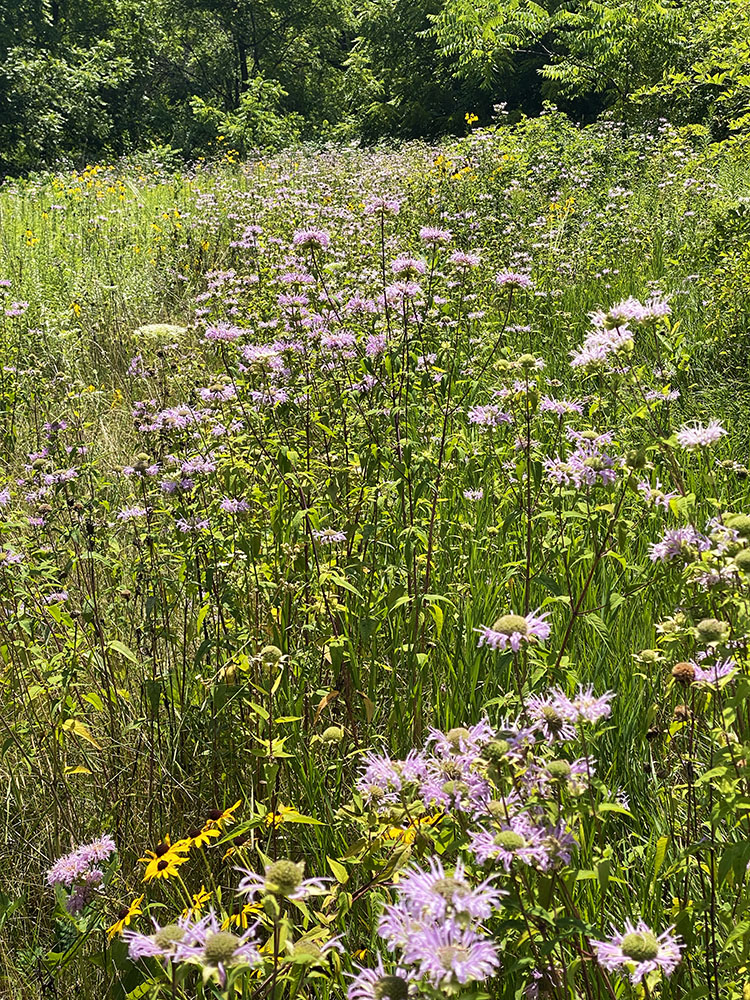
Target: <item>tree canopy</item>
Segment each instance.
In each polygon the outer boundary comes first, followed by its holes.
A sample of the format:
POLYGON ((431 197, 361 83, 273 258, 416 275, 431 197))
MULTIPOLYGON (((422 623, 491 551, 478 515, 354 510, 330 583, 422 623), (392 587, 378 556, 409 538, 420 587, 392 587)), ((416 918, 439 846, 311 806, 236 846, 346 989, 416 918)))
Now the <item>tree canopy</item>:
POLYGON ((243 154, 250 148, 281 146, 296 138, 372 139, 462 132, 468 119, 486 123, 499 103, 512 115, 533 114, 550 100, 584 121, 611 107, 626 116, 668 117, 706 127, 716 139, 748 128, 750 71, 750 12, 743 0, 539 0, 131 0, 0 0, 0 173, 20 172, 61 160, 75 163, 133 152, 157 144, 190 158, 213 152, 222 141, 243 154))

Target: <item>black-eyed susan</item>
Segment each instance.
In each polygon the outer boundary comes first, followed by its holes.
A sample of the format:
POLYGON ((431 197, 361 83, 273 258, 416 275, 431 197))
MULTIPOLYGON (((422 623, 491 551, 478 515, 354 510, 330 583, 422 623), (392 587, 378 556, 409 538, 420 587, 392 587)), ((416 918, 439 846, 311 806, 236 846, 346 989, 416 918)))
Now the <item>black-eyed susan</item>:
POLYGON ((226 930, 232 927, 244 930, 256 922, 258 918, 263 912, 265 907, 260 903, 251 903, 244 906, 239 912, 232 914, 223 921, 221 929, 226 930))
POLYGON ((387 829, 383 834, 384 839, 401 841, 404 845, 411 845, 423 830, 435 826, 444 815, 441 811, 433 814, 428 814, 414 819, 405 827, 394 826, 387 829))
POLYGON ((216 838, 220 836, 220 830, 209 821, 201 828, 194 828, 188 831, 187 837, 179 843, 186 843, 189 849, 196 848, 201 848, 210 844, 212 838, 216 838))
POLYGON ((148 882, 157 879, 168 879, 178 874, 179 867, 188 860, 186 856, 174 852, 170 852, 160 857, 156 857, 148 861, 146 869, 144 873, 143 882, 148 882))
POLYGON ((206 890, 205 885, 201 885, 200 890, 192 895, 191 906, 187 908, 183 911, 182 916, 185 919, 195 920, 202 916, 204 909, 212 897, 212 893, 206 890))
POLYGON ((218 809, 212 809, 208 814, 208 821, 207 825, 212 824, 220 830, 223 830, 227 825, 231 825, 235 820, 234 814, 241 805, 243 800, 239 800, 230 807, 225 808, 224 810, 218 809))
POLYGON ((266 814, 265 819, 266 825, 278 828, 281 824, 285 822, 287 815, 291 814, 295 815, 299 815, 295 809, 279 804, 275 811, 270 811, 266 814))
POLYGON ((250 842, 250 837, 245 835, 237 835, 232 838, 231 845, 224 854, 222 860, 225 860, 233 855, 237 851, 247 846, 250 842))
POLYGON ((128 906, 122 908, 118 913, 118 919, 112 926, 107 929, 107 936, 109 941, 122 932, 132 921, 137 915, 142 915, 143 911, 140 905, 144 899, 144 895, 142 894, 131 902, 128 906))

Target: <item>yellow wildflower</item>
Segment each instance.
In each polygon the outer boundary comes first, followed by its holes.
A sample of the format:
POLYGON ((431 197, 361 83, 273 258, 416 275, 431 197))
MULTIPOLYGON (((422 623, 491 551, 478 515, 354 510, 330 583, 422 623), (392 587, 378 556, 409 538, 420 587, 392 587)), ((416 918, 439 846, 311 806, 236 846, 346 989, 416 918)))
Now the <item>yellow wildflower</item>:
POLYGON ((118 919, 112 926, 107 929, 107 936, 110 942, 116 935, 120 934, 125 927, 129 926, 134 917, 143 913, 140 905, 144 898, 143 894, 131 902, 128 906, 123 908, 118 914, 118 919))

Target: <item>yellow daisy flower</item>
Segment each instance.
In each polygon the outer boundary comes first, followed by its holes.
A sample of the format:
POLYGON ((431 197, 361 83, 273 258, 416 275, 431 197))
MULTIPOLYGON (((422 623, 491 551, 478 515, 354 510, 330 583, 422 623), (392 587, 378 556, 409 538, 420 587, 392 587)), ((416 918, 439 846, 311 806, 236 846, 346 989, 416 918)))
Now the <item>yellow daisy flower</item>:
POLYGON ((239 929, 246 930, 250 925, 251 920, 255 923, 255 918, 263 912, 263 905, 260 903, 251 903, 246 905, 237 913, 231 915, 224 920, 222 924, 222 930, 226 930, 233 926, 239 929))
POLYGON ((128 907, 123 907, 118 914, 118 919, 112 926, 107 929, 107 936, 110 942, 116 935, 120 934, 124 928, 126 928, 137 915, 142 915, 143 912, 140 905, 144 898, 143 894, 131 902, 128 907))
POLYGON ((194 847, 199 848, 209 845, 212 838, 216 838, 220 836, 220 830, 214 826, 209 822, 202 828, 196 828, 189 830, 186 838, 179 844, 186 843, 189 849, 194 847))
POLYGON ((277 828, 285 821, 285 816, 290 813, 296 813, 295 809, 280 804, 276 812, 269 811, 265 817, 265 823, 269 826, 277 828))
POLYGON ((184 918, 194 920, 201 916, 206 904, 212 899, 212 893, 206 890, 204 885, 201 885, 201 889, 192 895, 192 905, 184 910, 182 914, 184 918))
POLYGON ((173 852, 169 852, 161 857, 156 857, 148 861, 146 869, 144 873, 143 882, 148 882, 157 879, 168 879, 177 874, 180 866, 186 862, 188 858, 177 853, 173 852))
POLYGON ((208 819, 209 823, 214 824, 221 830, 235 821, 234 813, 242 804, 242 800, 238 800, 235 804, 223 810, 217 809, 211 810, 208 815, 208 819))

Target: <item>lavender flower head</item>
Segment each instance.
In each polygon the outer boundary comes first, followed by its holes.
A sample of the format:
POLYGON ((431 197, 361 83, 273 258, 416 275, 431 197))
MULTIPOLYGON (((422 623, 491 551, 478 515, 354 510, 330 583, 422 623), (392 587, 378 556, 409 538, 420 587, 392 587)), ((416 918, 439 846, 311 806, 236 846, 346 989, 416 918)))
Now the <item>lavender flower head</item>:
POLYGON ((313 228, 295 230, 293 237, 293 245, 302 249, 327 249, 330 245, 330 235, 325 229, 313 228))
POLYGON ((719 420, 712 420, 706 425, 696 422, 691 426, 687 425, 682 427, 676 434, 677 442, 685 449, 692 450, 714 444, 728 433, 719 420))
POLYGON ((115 841, 109 835, 103 835, 94 841, 80 846, 73 851, 57 860, 47 872, 47 883, 51 886, 60 885, 70 889, 76 881, 82 881, 91 882, 90 876, 94 871, 99 877, 97 881, 101 881, 102 874, 95 866, 101 862, 107 861, 116 851, 115 841))
POLYGON ((144 958, 156 958, 179 961, 178 949, 183 943, 189 945, 195 942, 195 924, 187 917, 181 917, 175 923, 161 926, 154 920, 154 932, 150 935, 127 929, 123 930, 121 936, 123 941, 127 944, 129 957, 134 961, 144 958))
POLYGON ((532 280, 528 275, 507 270, 496 273, 495 282, 500 288, 519 289, 528 289, 532 287, 532 280))
POLYGON ((509 647, 515 652, 519 651, 523 643, 544 642, 549 636, 552 627, 545 621, 548 613, 539 614, 538 610, 523 616, 511 613, 503 616, 496 620, 491 627, 482 626, 477 630, 480 635, 478 647, 487 646, 494 650, 504 650, 509 647))
POLYGON ((490 860, 500 861, 506 871, 510 871, 514 861, 543 870, 551 866, 551 855, 546 843, 545 831, 535 826, 526 815, 520 814, 511 817, 501 830, 491 831, 480 829, 471 835, 469 849, 481 865, 490 860))
POLYGON ((434 743, 437 753, 441 756, 446 757, 452 754, 460 754, 479 755, 483 746, 495 736, 494 730, 485 719, 470 727, 455 727, 444 733, 436 729, 430 729, 427 739, 427 743, 434 743))
POLYGON ((265 874, 262 876, 242 868, 237 869, 245 874, 238 887, 238 893, 246 895, 251 899, 257 894, 269 894, 293 900, 302 900, 310 896, 324 893, 326 884, 331 879, 304 879, 304 862, 296 863, 283 858, 265 867, 265 874))
POLYGON ((592 941, 597 960, 607 971, 626 971, 630 973, 631 982, 635 985, 639 984, 647 974, 659 970, 668 978, 681 961, 683 946, 671 933, 672 927, 657 937, 643 920, 639 920, 637 925, 633 925, 630 921, 626 921, 624 933, 616 931, 608 941, 592 941))
POLYGON ((442 229, 438 227, 428 226, 420 227, 419 236, 422 241, 429 246, 435 247, 449 243, 452 239, 452 235, 451 231, 442 229))
POLYGON ((382 956, 378 956, 377 966, 370 969, 355 965, 357 971, 347 991, 347 1000, 406 1000, 412 991, 407 971, 401 968, 397 968, 392 972, 387 972, 383 964, 382 956))
POLYGON ((399 884, 400 903, 418 920, 442 920, 452 915, 459 919, 485 920, 489 918, 505 893, 491 885, 492 877, 474 887, 467 881, 464 865, 459 861, 452 876, 446 873, 439 859, 430 858, 428 872, 416 866, 407 871, 399 884))
POLYGON ((455 991, 456 987, 471 982, 483 980, 494 974, 500 963, 496 946, 471 926, 463 926, 453 919, 449 919, 443 923, 423 928, 412 934, 404 949, 403 959, 406 964, 417 966, 417 976, 428 981, 433 987, 447 991, 455 991))
POLYGON ((228 969, 234 966, 252 966, 260 963, 261 957, 255 935, 256 925, 251 927, 240 937, 221 927, 214 912, 210 911, 206 916, 190 928, 190 936, 184 938, 176 944, 176 959, 200 965, 209 974, 215 974, 222 988, 226 983, 228 969))

